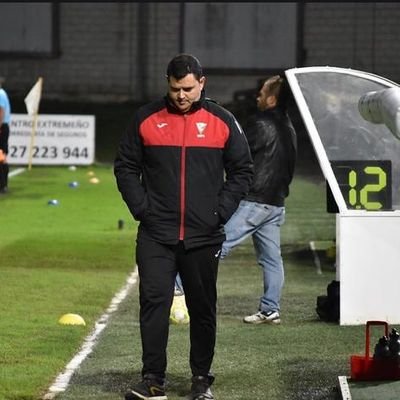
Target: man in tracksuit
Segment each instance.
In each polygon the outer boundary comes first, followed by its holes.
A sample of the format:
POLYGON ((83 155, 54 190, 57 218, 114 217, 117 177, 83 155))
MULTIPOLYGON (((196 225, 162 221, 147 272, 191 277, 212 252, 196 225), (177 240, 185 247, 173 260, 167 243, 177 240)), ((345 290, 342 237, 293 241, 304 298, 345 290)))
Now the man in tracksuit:
POLYGON ((225 237, 223 225, 235 211, 240 201, 248 192, 252 177, 252 161, 247 141, 239 125, 231 113, 204 96, 205 79, 199 61, 191 55, 179 54, 170 61, 167 68, 168 93, 166 97, 138 109, 130 126, 121 141, 114 165, 114 170, 119 190, 134 218, 140 221, 137 237, 136 258, 140 280, 140 322, 143 356, 142 380, 126 394, 125 399, 167 399, 165 394, 166 352, 168 337, 170 308, 173 300, 175 276, 179 272, 183 283, 190 319, 190 362, 192 381, 190 398, 194 400, 214 399, 210 387, 214 379, 210 371, 213 358, 216 336, 216 283, 220 250, 225 237))

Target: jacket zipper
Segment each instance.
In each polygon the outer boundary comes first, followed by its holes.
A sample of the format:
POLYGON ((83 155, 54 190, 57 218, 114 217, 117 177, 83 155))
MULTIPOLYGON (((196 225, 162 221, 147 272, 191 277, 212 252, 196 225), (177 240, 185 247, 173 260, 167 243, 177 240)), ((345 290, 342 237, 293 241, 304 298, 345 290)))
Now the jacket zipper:
POLYGON ((185 212, 185 186, 186 164, 186 147, 185 140, 186 136, 187 116, 186 114, 183 115, 184 121, 183 138, 182 142, 181 163, 180 187, 180 220, 179 239, 181 242, 184 238, 185 232, 184 220, 185 212))

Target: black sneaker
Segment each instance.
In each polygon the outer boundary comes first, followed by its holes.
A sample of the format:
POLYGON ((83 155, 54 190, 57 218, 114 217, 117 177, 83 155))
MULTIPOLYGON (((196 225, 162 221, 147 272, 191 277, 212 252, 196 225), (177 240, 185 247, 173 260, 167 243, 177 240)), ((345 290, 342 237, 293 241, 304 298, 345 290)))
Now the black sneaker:
POLYGON ((137 399, 145 400, 149 399, 154 400, 167 400, 167 396, 165 394, 165 385, 163 381, 158 379, 154 376, 144 376, 143 380, 132 388, 129 392, 125 394, 125 400, 139 400, 137 399))
POLYGON ((211 374, 207 376, 193 376, 192 379, 191 391, 189 396, 189 400, 214 400, 214 397, 210 389, 210 387, 214 380, 214 378, 211 374))

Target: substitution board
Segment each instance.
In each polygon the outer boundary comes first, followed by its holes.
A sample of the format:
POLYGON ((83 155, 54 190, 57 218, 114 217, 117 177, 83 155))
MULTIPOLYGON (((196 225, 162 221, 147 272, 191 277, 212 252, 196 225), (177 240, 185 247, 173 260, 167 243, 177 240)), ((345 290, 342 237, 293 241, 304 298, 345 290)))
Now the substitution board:
POLYGON ((286 70, 286 75, 336 206, 337 279, 340 283, 340 325, 360 325, 369 320, 382 320, 392 324, 400 324, 400 310, 398 298, 400 272, 400 86, 388 79, 366 72, 334 67, 305 67, 286 70))

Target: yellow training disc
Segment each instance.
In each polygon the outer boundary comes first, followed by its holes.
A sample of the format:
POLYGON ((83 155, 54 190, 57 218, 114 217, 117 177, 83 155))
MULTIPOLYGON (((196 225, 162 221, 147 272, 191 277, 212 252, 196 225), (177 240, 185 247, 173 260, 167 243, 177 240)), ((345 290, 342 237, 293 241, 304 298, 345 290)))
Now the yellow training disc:
POLYGON ((59 320, 58 322, 63 325, 86 325, 85 321, 84 320, 80 315, 76 314, 68 313, 69 314, 64 314, 59 320))

